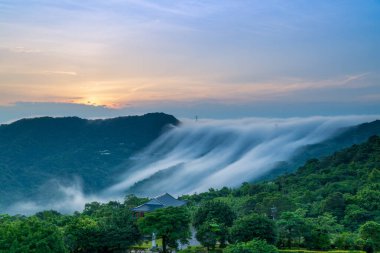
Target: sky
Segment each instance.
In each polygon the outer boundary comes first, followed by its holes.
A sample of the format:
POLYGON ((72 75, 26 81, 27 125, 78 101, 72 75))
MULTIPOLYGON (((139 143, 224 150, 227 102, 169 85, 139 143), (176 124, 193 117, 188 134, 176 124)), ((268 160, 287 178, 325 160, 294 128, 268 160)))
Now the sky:
POLYGON ((203 1, 145 0, 0 0, 0 122, 12 121, 19 118, 49 115, 53 116, 110 117, 159 111, 170 113, 178 117, 230 118, 251 117, 285 117, 323 115, 380 115, 380 0, 265 0, 207 0, 203 1))

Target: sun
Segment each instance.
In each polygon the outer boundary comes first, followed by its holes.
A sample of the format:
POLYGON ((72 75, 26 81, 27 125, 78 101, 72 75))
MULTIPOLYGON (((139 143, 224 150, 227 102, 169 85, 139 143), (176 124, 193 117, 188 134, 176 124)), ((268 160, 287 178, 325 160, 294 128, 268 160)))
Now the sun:
POLYGON ((107 99, 97 96, 85 96, 71 101, 72 103, 81 104, 92 106, 98 106, 110 108, 118 108, 119 106, 118 104, 113 101, 109 99, 107 99))

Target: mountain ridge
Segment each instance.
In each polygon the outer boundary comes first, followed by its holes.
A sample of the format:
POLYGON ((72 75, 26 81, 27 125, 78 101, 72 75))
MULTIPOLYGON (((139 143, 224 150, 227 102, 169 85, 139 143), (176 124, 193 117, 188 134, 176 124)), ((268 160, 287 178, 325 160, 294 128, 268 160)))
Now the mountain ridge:
POLYGON ((84 179, 83 187, 86 192, 96 191, 112 182, 119 171, 115 171, 120 163, 149 144, 171 125, 178 125, 179 121, 173 116, 162 113, 152 113, 141 116, 131 116, 106 119, 87 120, 76 117, 63 117, 59 118, 45 117, 30 119, 22 119, 9 124, 0 125, 0 172, 2 176, 0 180, 1 187, 0 192, 0 203, 5 203, 33 195, 40 191, 47 191, 41 186, 50 180, 58 179, 62 182, 70 182, 77 175, 84 179))
MULTIPOLYGON (((142 194, 141 188, 150 190, 165 183, 173 174, 182 171, 182 162, 177 166, 169 167, 135 181, 135 185, 129 189, 112 192, 107 190, 119 183, 119 179, 133 178, 134 169, 133 164, 153 161, 152 166, 155 170, 162 160, 155 152, 176 153, 181 158, 185 153, 178 152, 171 139, 167 139, 167 135, 177 131, 181 144, 186 146, 186 151, 196 151, 201 158, 204 153, 198 144, 205 140, 211 145, 211 149, 221 144, 227 148, 233 148, 225 144, 225 139, 242 138, 239 134, 239 129, 232 133, 224 130, 215 133, 225 122, 220 122, 215 125, 206 125, 207 133, 215 134, 212 139, 199 128, 186 128, 186 124, 198 126, 196 122, 182 123, 174 117, 163 113, 153 113, 142 116, 132 116, 109 119, 86 120, 76 117, 65 117, 61 118, 43 117, 32 119, 23 119, 0 127, 0 182, 3 186, 0 190, 0 206, 13 203, 29 201, 43 204, 48 200, 60 201, 62 192, 58 189, 70 190, 74 188, 78 191, 73 195, 82 194, 84 198, 101 195, 107 198, 107 194, 119 193, 118 197, 125 193, 142 194), (195 135, 188 135, 195 130, 201 130, 195 135), (170 126, 179 126, 169 132, 170 126), (146 149, 154 151, 148 153, 142 152, 146 149), (227 132, 231 135, 227 138, 227 132)), ((279 170, 270 170, 268 178, 264 177, 254 181, 261 181, 294 171, 297 164, 312 158, 320 158, 348 145, 363 142, 371 135, 380 133, 380 120, 341 129, 332 137, 317 144, 301 147, 299 152, 301 156, 298 161, 290 160, 279 170)), ((244 133, 243 137, 259 135, 249 126, 244 133)), ((244 145, 248 143, 244 150, 255 147, 251 140, 255 141, 255 137, 251 139, 244 139, 244 145)), ((191 187, 192 179, 191 175, 183 180, 187 187, 191 187)), ((174 189, 179 185, 172 180, 168 185, 174 189)), ((312 131, 313 127, 299 129, 305 133, 312 131)), ((282 138, 281 133, 287 134, 287 128, 283 130, 275 136, 282 138)), ((278 131, 276 123, 272 126, 278 131)), ((262 124, 256 121, 252 124, 262 124)), ((274 151, 270 149, 265 152, 274 151)))
POLYGON ((337 151, 342 149, 347 148, 355 144, 359 144, 367 141, 370 136, 376 135, 380 135, 380 120, 376 120, 374 121, 360 124, 355 126, 347 127, 342 128, 336 135, 322 142, 306 146, 297 151, 291 160, 282 162, 278 164, 270 174, 265 175, 256 181, 272 179, 283 174, 288 173, 294 172, 297 168, 303 165, 308 159, 313 158, 319 159, 330 155, 337 151))

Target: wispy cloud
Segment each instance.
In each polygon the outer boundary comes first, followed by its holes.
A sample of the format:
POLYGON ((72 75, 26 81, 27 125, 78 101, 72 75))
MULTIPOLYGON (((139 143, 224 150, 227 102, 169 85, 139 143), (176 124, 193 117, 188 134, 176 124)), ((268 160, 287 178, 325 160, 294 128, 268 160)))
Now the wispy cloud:
POLYGON ((126 0, 125 2, 142 8, 155 14, 160 13, 167 14, 184 17, 198 17, 210 14, 222 10, 231 5, 223 1, 219 1, 217 5, 211 4, 206 2, 196 1, 168 1, 167 3, 154 1, 144 0, 126 0))
POLYGON ((178 8, 174 8, 172 4, 171 7, 162 5, 163 4, 158 4, 154 2, 143 0, 127 0, 127 2, 141 7, 146 8, 150 10, 168 13, 179 15, 189 15, 188 11, 187 13, 183 11, 178 8))
POLYGON ((28 48, 19 46, 19 47, 8 48, 9 51, 16 53, 27 53, 25 54, 34 53, 39 53, 43 52, 39 49, 28 48))
POLYGON ((44 73, 42 74, 53 75, 61 75, 76 76, 78 75, 77 72, 71 71, 45 71, 41 73, 44 73))
POLYGON ((363 73, 361 74, 356 74, 319 80, 296 78, 284 78, 267 81, 240 83, 228 82, 217 82, 221 79, 198 79, 189 80, 192 78, 166 78, 162 79, 158 78, 154 80, 146 79, 134 79, 135 87, 129 90, 116 85, 114 89, 126 91, 120 99, 138 104, 145 101, 160 101, 164 100, 171 101, 183 101, 210 100, 223 102, 232 101, 236 103, 243 103, 254 100, 257 101, 265 101, 282 98, 289 98, 294 96, 301 92, 311 92, 318 90, 328 93, 331 90, 342 89, 347 90, 360 88, 365 89, 367 85, 364 81, 371 73, 363 73), (183 85, 175 85, 179 83, 183 85))

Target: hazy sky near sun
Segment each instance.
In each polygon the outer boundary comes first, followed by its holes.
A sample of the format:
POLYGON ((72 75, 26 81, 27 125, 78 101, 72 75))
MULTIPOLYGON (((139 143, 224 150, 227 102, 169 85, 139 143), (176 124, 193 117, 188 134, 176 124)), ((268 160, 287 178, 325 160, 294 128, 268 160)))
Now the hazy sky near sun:
POLYGON ((8 114, 7 120, 24 116, 69 114, 92 117, 155 111, 165 111, 180 116, 192 116, 196 114, 207 117, 272 116, 295 116, 317 114, 380 114, 380 0, 264 0, 197 1, 141 0, 0 0, 0 114, 8 114), (79 106, 83 111, 83 115, 78 112, 79 106), (84 104, 88 106, 71 105, 84 104))

